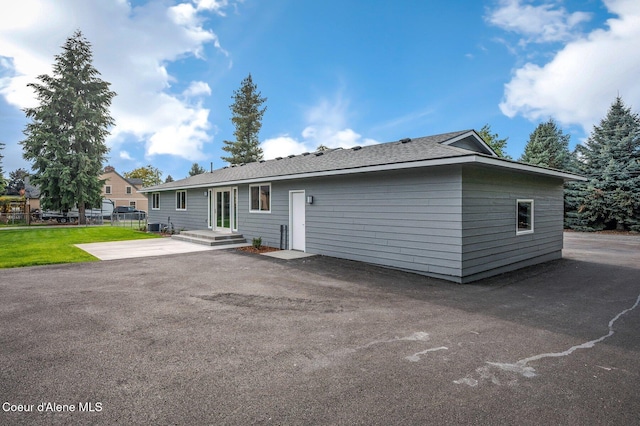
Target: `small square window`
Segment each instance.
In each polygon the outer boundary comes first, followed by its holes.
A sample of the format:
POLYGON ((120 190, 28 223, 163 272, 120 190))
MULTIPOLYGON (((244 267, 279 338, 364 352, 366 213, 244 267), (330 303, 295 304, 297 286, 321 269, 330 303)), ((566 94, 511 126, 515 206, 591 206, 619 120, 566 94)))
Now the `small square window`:
POLYGON ((534 200, 517 200, 517 204, 516 219, 517 219, 516 230, 517 235, 523 234, 534 233, 534 200))
POLYGON ((264 185, 254 185, 250 186, 250 211, 255 212, 270 212, 270 200, 271 184, 266 184, 264 185))

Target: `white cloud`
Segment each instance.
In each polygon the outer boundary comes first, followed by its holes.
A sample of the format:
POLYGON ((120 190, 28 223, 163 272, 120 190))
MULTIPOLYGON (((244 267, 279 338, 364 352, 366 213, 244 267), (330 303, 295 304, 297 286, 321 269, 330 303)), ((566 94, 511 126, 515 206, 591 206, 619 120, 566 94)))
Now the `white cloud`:
POLYGON ((640 3, 636 0, 609 0, 604 2, 610 12, 618 17, 607 20, 607 28, 596 30, 584 37, 568 43, 547 63, 541 66, 536 64, 528 63, 516 70, 510 82, 505 85, 504 98, 500 105, 502 112, 511 118, 519 114, 531 120, 538 120, 552 117, 565 125, 578 124, 587 132, 605 115, 607 110, 619 93, 627 105, 640 106, 640 86, 637 79, 640 74, 640 55, 635 54, 640 44, 640 3))
MULTIPOLYGON (((175 118, 170 125, 159 126, 157 131, 150 137, 147 146, 147 155, 165 154, 176 155, 191 160, 197 160, 203 158, 202 149, 203 144, 209 140, 207 132, 210 126, 208 119, 209 111, 205 109, 185 110, 183 116, 175 118), (178 145, 176 141, 182 141, 178 145)), ((166 112, 175 112, 170 110, 166 112)))
POLYGON ((183 93, 183 97, 190 98, 207 95, 211 95, 211 89, 209 85, 205 82, 197 81, 193 81, 187 89, 183 93))
POLYGON ((304 141, 300 141, 287 135, 277 137, 268 139, 261 143, 265 159, 272 159, 278 157, 284 157, 292 154, 296 155, 305 152, 310 152, 315 151, 315 147, 311 148, 304 141))
POLYGON ((547 3, 536 6, 524 4, 522 0, 501 0, 498 7, 490 12, 486 18, 488 22, 503 29, 527 37, 521 40, 522 44, 529 42, 553 42, 570 40, 574 38, 576 28, 582 23, 590 20, 591 16, 589 13, 581 12, 568 13, 566 9, 547 3))
POLYGON ((371 145, 379 142, 364 137, 347 126, 348 114, 348 102, 338 95, 333 102, 323 99, 316 105, 308 109, 305 114, 306 127, 301 132, 301 140, 288 135, 284 135, 265 140, 261 145, 263 149, 265 159, 269 159, 307 152, 313 152, 321 145, 331 148, 347 148, 359 145, 371 145))
POLYGON ((129 160, 129 161, 133 160, 133 159, 130 154, 126 151, 122 150, 124 151, 120 151, 119 156, 119 158, 125 160, 129 160))
POLYGON ((107 144, 115 149, 132 139, 146 143, 146 155, 169 154, 191 159, 202 157, 203 144, 210 142, 208 116, 210 112, 199 103, 191 104, 191 98, 211 95, 210 87, 204 82, 192 82, 183 93, 172 93, 171 88, 175 81, 166 69, 171 62, 188 57, 203 58, 206 45, 211 45, 226 56, 215 33, 203 27, 203 13, 213 12, 222 15, 228 1, 201 0, 192 2, 184 0, 170 7, 162 1, 153 0, 135 7, 123 0, 105 0, 97 2, 88 2, 84 0, 21 0, 4 9, 0 17, 0 94, 10 104, 20 108, 35 106, 33 94, 25 85, 36 80, 37 75, 51 72, 51 65, 63 42, 78 28, 92 44, 95 66, 117 94, 113 101, 111 112, 116 122, 107 144))
POLYGON ((224 9, 229 6, 228 0, 194 0, 199 10, 207 10, 212 11, 222 16, 225 16, 224 9))

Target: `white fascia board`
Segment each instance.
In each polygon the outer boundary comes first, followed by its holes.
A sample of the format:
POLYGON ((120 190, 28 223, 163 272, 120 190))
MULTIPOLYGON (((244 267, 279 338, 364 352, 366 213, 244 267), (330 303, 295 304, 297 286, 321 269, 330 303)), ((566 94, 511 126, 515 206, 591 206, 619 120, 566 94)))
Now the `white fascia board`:
POLYGON ((561 178, 567 180, 588 181, 588 179, 582 176, 562 171, 515 162, 508 160, 497 158, 478 156, 475 160, 475 162, 482 164, 518 170, 524 172, 555 177, 561 178))

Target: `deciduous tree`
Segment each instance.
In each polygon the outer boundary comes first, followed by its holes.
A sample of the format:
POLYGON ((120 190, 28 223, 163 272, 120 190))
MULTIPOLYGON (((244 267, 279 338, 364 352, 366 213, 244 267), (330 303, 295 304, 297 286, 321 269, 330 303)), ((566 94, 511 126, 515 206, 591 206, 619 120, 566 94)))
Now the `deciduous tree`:
POLYGON ((131 178, 137 178, 142 180, 144 187, 147 187, 161 184, 162 182, 161 177, 162 173, 159 169, 150 165, 145 166, 137 168, 129 172, 124 172, 124 177, 128 179, 131 178))
POLYGON ((110 84, 100 79, 100 72, 93 66, 91 45, 79 30, 62 45, 62 53, 55 56, 52 75, 40 75, 37 83, 28 84, 34 90, 39 106, 23 110, 30 121, 24 131, 26 139, 21 142, 24 150, 23 157, 33 162, 31 182, 41 189, 43 208, 66 211, 77 206, 83 224, 85 207, 99 205, 103 183, 98 179, 108 151, 105 140, 114 122, 108 111, 115 93, 109 89, 110 84))
POLYGON ((262 118, 266 110, 266 106, 261 108, 262 104, 266 102, 267 98, 263 98, 252 80, 251 74, 241 82, 241 88, 235 91, 233 96, 234 102, 230 106, 232 113, 232 122, 235 127, 234 135, 236 140, 232 141, 225 140, 222 149, 230 154, 228 157, 221 157, 223 161, 232 164, 240 164, 258 161, 263 158, 263 152, 258 137, 262 124, 262 118))

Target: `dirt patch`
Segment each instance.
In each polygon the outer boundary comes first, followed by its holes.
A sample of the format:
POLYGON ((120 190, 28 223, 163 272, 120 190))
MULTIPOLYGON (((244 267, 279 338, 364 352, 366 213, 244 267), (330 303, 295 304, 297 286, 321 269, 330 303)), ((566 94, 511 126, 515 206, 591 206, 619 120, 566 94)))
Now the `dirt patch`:
POLYGON ((252 246, 248 246, 246 247, 241 247, 236 250, 238 250, 246 252, 259 254, 264 253, 276 251, 279 251, 280 249, 272 247, 266 246, 261 246, 258 248, 252 246))

